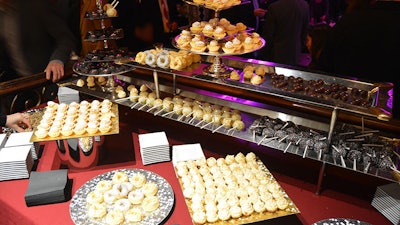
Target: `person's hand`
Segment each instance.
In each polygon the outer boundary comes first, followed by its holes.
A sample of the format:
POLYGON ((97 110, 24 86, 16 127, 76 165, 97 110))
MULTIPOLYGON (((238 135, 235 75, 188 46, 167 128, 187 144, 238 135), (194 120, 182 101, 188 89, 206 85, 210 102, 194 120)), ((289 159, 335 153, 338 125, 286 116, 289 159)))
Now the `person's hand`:
POLYGON ((267 10, 260 8, 258 8, 254 10, 254 15, 257 17, 264 17, 267 11, 267 10))
POLYGON ((51 80, 54 82, 56 82, 61 79, 64 75, 64 65, 61 61, 57 60, 54 60, 50 61, 45 70, 46 74, 46 78, 47 80, 51 80))
POLYGON ((31 129, 32 127, 29 119, 29 115, 24 113, 16 113, 8 115, 7 114, 6 127, 15 129, 16 131, 20 132, 24 132, 27 128, 31 129))

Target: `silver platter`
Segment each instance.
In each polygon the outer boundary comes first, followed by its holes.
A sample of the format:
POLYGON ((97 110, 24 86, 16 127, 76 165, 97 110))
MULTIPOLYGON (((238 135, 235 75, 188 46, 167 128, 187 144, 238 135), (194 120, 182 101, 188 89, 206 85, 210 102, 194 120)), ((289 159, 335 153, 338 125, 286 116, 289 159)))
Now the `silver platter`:
MULTIPOLYGON (((140 173, 144 175, 147 179, 147 181, 151 181, 157 184, 159 189, 157 194, 159 198, 160 202, 160 207, 156 210, 148 215, 145 216, 143 220, 139 223, 132 223, 135 225, 156 225, 162 223, 166 217, 167 218, 171 211, 173 207, 175 202, 173 189, 170 185, 164 178, 157 174, 153 172, 141 169, 121 169, 104 173, 97 176, 93 178, 81 186, 72 198, 70 205, 70 213, 72 221, 77 225, 89 224, 98 225, 105 225, 102 221, 95 220, 88 218, 87 214, 86 205, 86 198, 89 193, 94 190, 98 182, 102 180, 112 180, 112 178, 116 172, 124 172, 129 176, 127 177, 131 177, 136 173, 140 173)), ((133 224, 131 223, 122 223, 125 224, 133 224)))
POLYGON ((314 225, 349 225, 370 225, 372 224, 368 223, 354 219, 340 218, 330 218, 328 219, 322 220, 317 222, 311 225, 314 225))

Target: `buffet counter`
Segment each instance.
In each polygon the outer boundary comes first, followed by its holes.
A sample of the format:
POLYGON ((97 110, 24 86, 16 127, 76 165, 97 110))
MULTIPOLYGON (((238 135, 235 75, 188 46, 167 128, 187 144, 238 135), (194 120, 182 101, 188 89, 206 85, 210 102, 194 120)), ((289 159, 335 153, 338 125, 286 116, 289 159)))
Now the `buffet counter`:
MULTIPOLYGON (((226 136, 217 134, 210 136, 208 131, 193 128, 184 124, 176 123, 121 106, 119 111, 120 125, 120 133, 116 135, 105 136, 104 156, 97 165, 87 169, 69 168, 68 176, 72 181, 72 196, 84 184, 97 175, 113 170, 125 168, 139 168, 151 171, 158 174, 167 180, 172 187, 175 197, 175 203, 171 213, 162 224, 171 225, 175 224, 186 225, 193 224, 185 202, 179 182, 175 174, 172 162, 159 163, 145 166, 142 163, 138 139, 138 134, 160 131, 166 131, 170 146, 181 144, 200 143, 206 156, 223 157, 229 153, 254 151, 271 171, 278 182, 300 210, 299 214, 263 221, 259 224, 311 224, 327 218, 353 218, 373 224, 386 225, 392 224, 386 218, 370 205, 370 199, 361 199, 351 195, 328 189, 321 195, 315 195, 313 185, 303 180, 285 176, 281 172, 289 165, 297 167, 290 162, 290 157, 285 158, 287 164, 280 163, 280 170, 276 170, 274 166, 266 159, 264 154, 268 154, 264 148, 259 150, 248 144, 226 136)), ((71 200, 61 203, 29 207, 25 205, 24 197, 28 184, 28 179, 0 182, 0 203, 2 224, 52 224, 65 225, 74 224, 69 213, 69 209, 71 200)), ((46 171, 64 168, 58 152, 56 142, 41 142, 40 158, 37 162, 36 171, 46 171)), ((276 160, 270 155, 270 160, 276 160)))

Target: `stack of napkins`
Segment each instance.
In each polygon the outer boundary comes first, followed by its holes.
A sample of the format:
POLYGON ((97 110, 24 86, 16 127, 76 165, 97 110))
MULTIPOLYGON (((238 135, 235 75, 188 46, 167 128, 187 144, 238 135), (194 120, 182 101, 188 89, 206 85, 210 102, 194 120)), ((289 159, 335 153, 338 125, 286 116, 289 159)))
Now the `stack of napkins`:
POLYGON ((46 204, 69 201, 71 194, 71 183, 68 179, 67 170, 63 169, 61 170, 55 170, 51 171, 39 172, 32 171, 29 180, 28 188, 25 194, 25 201, 27 206, 30 206, 46 204))
POLYGON ((169 143, 166 135, 165 132, 153 132, 155 133, 139 134, 139 139, 140 149, 143 165, 151 164, 161 162, 170 161, 170 154, 169 143))
POLYGON ((66 87, 60 87, 58 91, 58 99, 60 103, 64 103, 68 104, 74 102, 80 102, 79 93, 79 91, 66 87))
POLYGON ((381 185, 383 186, 378 186, 376 190, 375 195, 372 201, 372 206, 373 206, 380 212, 389 220, 394 224, 400 224, 400 184, 398 183, 390 183, 392 184, 381 185))
POLYGON ((21 132, 17 133, 14 133, 10 134, 6 142, 4 147, 8 147, 25 146, 25 145, 30 146, 32 158, 35 160, 38 159, 39 143, 37 142, 31 142, 30 140, 33 134, 33 132, 21 132))
POLYGON ((28 178, 34 163, 34 161, 31 154, 31 150, 30 146, 24 145, 26 146, 5 147, 0 150, 0 181, 6 180, 21 179, 28 178))
POLYGON ((205 159, 205 156, 201 146, 198 142, 194 144, 188 144, 176 145, 172 146, 172 161, 175 166, 179 161, 197 160, 200 159, 205 159))

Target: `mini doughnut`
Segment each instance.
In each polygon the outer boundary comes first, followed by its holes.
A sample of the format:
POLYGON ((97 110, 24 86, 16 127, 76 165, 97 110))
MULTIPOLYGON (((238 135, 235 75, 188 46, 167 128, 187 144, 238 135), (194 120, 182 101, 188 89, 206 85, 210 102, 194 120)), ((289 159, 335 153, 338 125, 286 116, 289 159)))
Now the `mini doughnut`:
POLYGON ((105 222, 110 225, 116 225, 120 224, 124 222, 124 214, 120 211, 116 210, 112 210, 108 212, 105 219, 105 222))
POLYGON ((128 199, 122 198, 124 199, 120 199, 115 202, 113 206, 115 210, 120 210, 118 211, 124 212, 130 209, 131 207, 131 203, 128 199))
POLYGON ((105 202, 109 204, 111 204, 115 202, 115 201, 119 199, 120 196, 119 196, 117 191, 113 189, 107 191, 103 193, 104 202, 105 202))
POLYGON ((157 66, 161 68, 165 69, 169 68, 170 61, 169 56, 168 54, 159 54, 157 58, 157 66))
POLYGON ((112 188, 112 184, 111 181, 107 180, 102 180, 98 182, 96 186, 96 191, 98 191, 102 193, 104 193, 106 191, 110 190, 112 188))
POLYGON ((88 209, 88 217, 96 219, 100 219, 104 217, 105 216, 107 212, 107 208, 106 208, 105 204, 92 204, 94 205, 90 205, 88 209))
POLYGON ((90 205, 102 203, 104 199, 103 198, 103 193, 102 193, 98 191, 92 191, 87 195, 86 200, 87 204, 91 204, 90 205))
POLYGON ((155 67, 156 65, 157 58, 156 55, 150 52, 147 52, 146 56, 145 61, 146 64, 152 67, 155 67))
POLYGON ((125 214, 125 218, 127 221, 128 222, 140 222, 142 220, 144 216, 141 208, 137 207, 136 207, 129 209, 125 214))
POLYGON ((147 181, 147 180, 144 174, 139 173, 135 173, 130 179, 130 182, 137 188, 139 188, 143 186, 147 181))
POLYGON ((140 189, 137 189, 132 191, 128 194, 128 198, 131 203, 135 205, 140 204, 141 204, 144 198, 144 194, 143 193, 140 189))
POLYGON ((115 184, 119 184, 125 182, 129 181, 128 180, 128 177, 126 173, 122 171, 119 171, 115 173, 112 178, 112 182, 115 184))
POLYGON ((143 187, 142 189, 145 196, 152 196, 156 195, 158 191, 158 187, 156 183, 152 182, 147 182, 143 187))
POLYGON ((148 196, 144 198, 142 203, 142 207, 146 212, 150 212, 155 210, 159 208, 160 204, 159 198, 156 196, 148 196))
POLYGON ((116 183, 118 184, 114 184, 112 189, 116 191, 116 193, 119 193, 116 195, 125 197, 127 196, 129 192, 127 188, 125 188, 127 187, 121 184, 123 183, 116 183))

